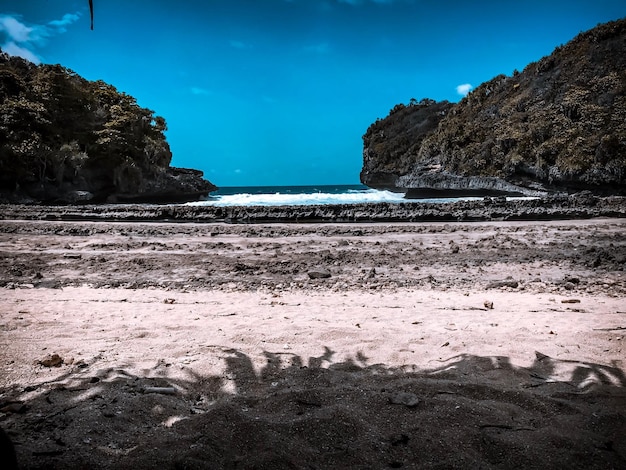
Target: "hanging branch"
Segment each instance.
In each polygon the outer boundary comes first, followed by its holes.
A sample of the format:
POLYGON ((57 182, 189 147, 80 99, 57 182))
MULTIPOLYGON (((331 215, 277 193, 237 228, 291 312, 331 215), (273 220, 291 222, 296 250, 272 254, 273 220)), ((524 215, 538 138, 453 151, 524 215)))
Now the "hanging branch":
POLYGON ((93 9, 93 0, 89 0, 90 13, 91 23, 91 30, 95 29, 94 28, 94 24, 93 9))

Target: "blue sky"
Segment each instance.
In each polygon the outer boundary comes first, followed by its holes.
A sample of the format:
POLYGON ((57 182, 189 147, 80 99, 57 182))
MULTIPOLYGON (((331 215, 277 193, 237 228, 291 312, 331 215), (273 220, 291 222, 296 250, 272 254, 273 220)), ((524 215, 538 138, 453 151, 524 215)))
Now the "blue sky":
POLYGON ((168 125, 167 137, 174 155, 172 165, 202 169, 208 179, 219 186, 262 185, 357 184, 362 161, 362 136, 373 121, 385 117, 394 105, 412 98, 458 101, 464 92, 501 73, 510 75, 599 23, 626 17, 626 0, 531 0, 521 1, 369 0, 94 0, 95 30, 89 28, 88 0, 0 0, 0 48, 35 62, 58 63, 91 80, 101 79, 137 98, 139 104, 166 118, 168 125))

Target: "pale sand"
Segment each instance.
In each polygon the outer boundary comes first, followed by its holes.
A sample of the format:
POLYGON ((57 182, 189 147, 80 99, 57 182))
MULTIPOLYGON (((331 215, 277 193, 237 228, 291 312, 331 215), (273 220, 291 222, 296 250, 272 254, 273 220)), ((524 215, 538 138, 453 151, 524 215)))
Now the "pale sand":
POLYGON ((626 468, 626 278, 623 271, 626 221, 606 219, 577 222, 327 226, 255 226, 16 222, 3 222, 0 243, 5 280, 0 309, 0 424, 16 442, 18 458, 26 468, 106 467, 111 468, 577 468, 626 468), (330 270, 331 278, 310 280, 307 272, 316 266, 330 270), (60 367, 45 367, 37 362, 55 353, 65 361, 60 367), (488 287, 490 282, 508 278, 518 281, 518 287, 488 287), (146 387, 163 387, 174 394, 145 394, 146 387), (109 287, 117 275, 128 288, 109 287))

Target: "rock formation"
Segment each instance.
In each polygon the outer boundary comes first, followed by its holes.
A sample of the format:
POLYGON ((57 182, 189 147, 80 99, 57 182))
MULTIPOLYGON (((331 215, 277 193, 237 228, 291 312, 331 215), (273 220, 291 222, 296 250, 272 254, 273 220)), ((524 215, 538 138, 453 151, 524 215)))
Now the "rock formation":
POLYGON ((365 134, 361 181, 371 187, 405 192, 408 197, 441 195, 504 194, 539 194, 588 190, 598 194, 626 194, 626 19, 601 25, 580 35, 564 46, 560 46, 549 56, 529 65, 520 73, 515 71, 512 76, 500 75, 476 88, 457 104, 424 100, 394 107, 388 117, 373 124, 365 134))
POLYGON ((203 179, 200 171, 169 167, 172 155, 164 134, 166 127, 165 120, 148 109, 138 106, 134 98, 101 81, 88 81, 60 65, 35 65, 17 57, 10 57, 0 51, 0 201, 13 202, 79 203, 84 202, 175 202, 194 200, 216 189, 213 184, 203 179))

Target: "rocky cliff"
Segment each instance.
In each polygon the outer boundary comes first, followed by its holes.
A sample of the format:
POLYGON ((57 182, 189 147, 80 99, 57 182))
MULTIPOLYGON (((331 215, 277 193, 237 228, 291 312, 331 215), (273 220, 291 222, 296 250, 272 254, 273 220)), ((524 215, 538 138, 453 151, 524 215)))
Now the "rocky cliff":
POLYGON ((0 202, 19 202, 77 203, 84 202, 177 202, 197 199, 215 189, 213 184, 203 179, 200 171, 169 167, 172 155, 164 134, 166 127, 165 120, 148 109, 138 106, 134 98, 101 81, 87 81, 70 70, 57 65, 34 65, 20 58, 12 57, 0 52, 0 202))
POLYGON ((509 76, 501 75, 479 86, 457 104, 427 100, 396 106, 387 117, 374 123, 365 134, 361 181, 368 186, 406 192, 408 197, 472 194, 541 194, 548 192, 572 192, 587 190, 600 194, 626 194, 626 19, 601 25, 580 35, 548 56, 509 76))

